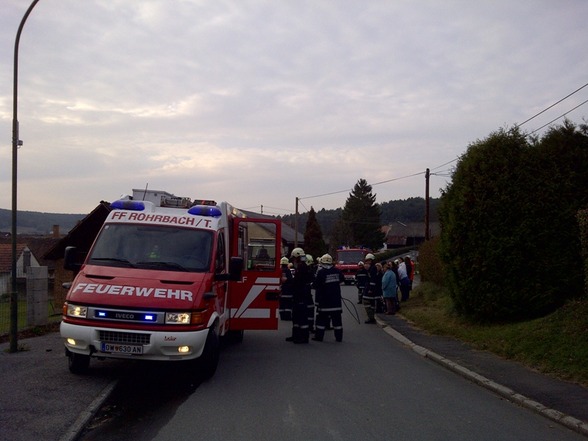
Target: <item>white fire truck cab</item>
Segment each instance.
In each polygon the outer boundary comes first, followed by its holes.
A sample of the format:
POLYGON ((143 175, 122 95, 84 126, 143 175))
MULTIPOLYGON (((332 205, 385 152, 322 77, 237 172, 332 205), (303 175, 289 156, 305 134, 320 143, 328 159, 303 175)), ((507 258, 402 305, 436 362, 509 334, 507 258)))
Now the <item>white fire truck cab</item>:
POLYGON ((214 374, 219 360, 219 338, 231 335, 241 340, 244 330, 277 329, 280 268, 276 256, 281 256, 281 225, 280 220, 249 218, 226 202, 202 201, 194 205, 189 198, 165 197, 156 202, 126 197, 111 204, 112 209, 83 263, 76 263, 76 249, 71 247, 66 248, 65 267, 77 272, 66 297, 60 331, 63 338, 70 372, 81 373, 87 370, 91 357, 141 360, 180 361, 193 360, 206 379, 214 374), (262 266, 251 255, 251 237, 263 238, 264 247, 270 250, 262 266))

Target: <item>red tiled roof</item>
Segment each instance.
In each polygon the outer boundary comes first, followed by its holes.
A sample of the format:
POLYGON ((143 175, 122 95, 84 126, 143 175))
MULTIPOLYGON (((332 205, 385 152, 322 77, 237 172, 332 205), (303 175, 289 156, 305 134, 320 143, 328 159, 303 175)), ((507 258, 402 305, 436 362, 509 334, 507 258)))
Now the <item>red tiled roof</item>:
MULTIPOLYGON (((10 273, 12 269, 12 244, 8 244, 0 243, 0 273, 10 273)), ((27 244, 20 244, 16 243, 16 249, 17 259, 21 255, 23 251, 27 244)))

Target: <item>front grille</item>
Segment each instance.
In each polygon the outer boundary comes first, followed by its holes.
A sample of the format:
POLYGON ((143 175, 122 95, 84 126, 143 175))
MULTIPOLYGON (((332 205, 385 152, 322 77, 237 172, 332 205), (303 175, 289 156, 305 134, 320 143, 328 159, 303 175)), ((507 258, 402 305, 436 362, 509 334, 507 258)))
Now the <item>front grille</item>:
POLYGON ((99 331, 99 339, 103 342, 123 344, 127 344, 146 345, 150 344, 150 334, 136 333, 119 332, 111 331, 99 331))

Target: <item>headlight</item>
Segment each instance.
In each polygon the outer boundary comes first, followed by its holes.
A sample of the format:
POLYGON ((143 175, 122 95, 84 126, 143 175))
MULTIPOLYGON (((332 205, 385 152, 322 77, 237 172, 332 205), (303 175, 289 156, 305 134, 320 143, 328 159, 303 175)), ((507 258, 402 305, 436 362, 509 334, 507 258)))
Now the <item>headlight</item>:
POLYGON ((178 324, 183 325, 190 324, 191 318, 191 313, 187 312, 167 312, 165 318, 165 324, 178 324))
POLYGON ((86 306, 82 306, 71 304, 67 304, 67 306, 66 315, 70 317, 84 318, 88 318, 87 317, 88 308, 86 306))

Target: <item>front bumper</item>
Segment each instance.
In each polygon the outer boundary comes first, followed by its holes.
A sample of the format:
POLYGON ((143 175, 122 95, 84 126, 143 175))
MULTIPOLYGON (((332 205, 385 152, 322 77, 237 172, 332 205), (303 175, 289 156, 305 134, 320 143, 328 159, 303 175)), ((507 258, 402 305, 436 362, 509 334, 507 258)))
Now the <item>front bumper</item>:
POLYGON ((189 360, 199 358, 203 351, 208 333, 208 329, 184 332, 169 332, 132 330, 109 327, 103 327, 85 326, 63 322, 60 326, 60 332, 67 350, 74 353, 98 357, 109 358, 160 361, 189 360), (102 343, 125 345, 129 347, 141 347, 142 354, 117 352, 101 352, 102 343))

